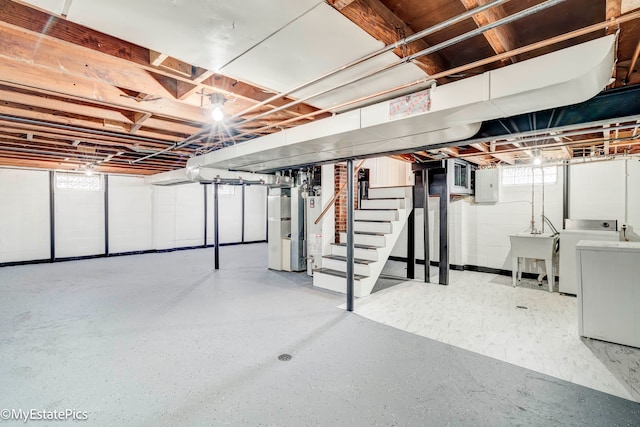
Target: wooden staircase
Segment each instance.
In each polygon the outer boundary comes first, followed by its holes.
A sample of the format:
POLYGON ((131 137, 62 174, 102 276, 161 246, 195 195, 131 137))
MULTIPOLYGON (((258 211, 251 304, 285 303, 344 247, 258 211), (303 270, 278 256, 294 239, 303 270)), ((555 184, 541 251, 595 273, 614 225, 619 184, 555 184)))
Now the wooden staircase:
MULTIPOLYGON (((370 294, 407 220, 412 208, 412 186, 403 186, 401 187, 382 187, 369 189, 369 198, 361 200, 361 208, 354 212, 354 296, 362 297, 370 294)), ((331 244, 329 253, 323 256, 321 268, 314 271, 313 282, 315 286, 339 292, 346 293, 346 242, 346 233, 340 233, 341 244, 331 244)))

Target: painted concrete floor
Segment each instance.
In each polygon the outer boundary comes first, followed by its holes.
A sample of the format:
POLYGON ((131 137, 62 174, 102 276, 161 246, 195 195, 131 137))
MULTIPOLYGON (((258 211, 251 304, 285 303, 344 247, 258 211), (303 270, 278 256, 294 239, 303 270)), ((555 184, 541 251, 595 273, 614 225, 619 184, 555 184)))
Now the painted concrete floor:
MULTIPOLYGON (((370 319, 410 332, 578 384, 640 402, 640 349, 596 340, 581 338, 578 333, 577 298, 548 292, 546 283, 539 289, 536 281, 523 279, 523 284, 512 288, 510 277, 486 273, 450 271, 450 286, 437 285, 437 277, 432 277, 432 283, 426 284, 420 281, 404 282, 360 300, 356 305, 356 313, 370 319)), ((402 274, 405 264, 390 262, 386 270, 390 274, 402 274)), ((425 276, 419 270, 420 278, 425 276)))
MULTIPOLYGON (((76 410, 88 412, 87 426, 302 425, 491 425, 639 425, 640 404, 393 328, 338 309, 344 297, 313 288, 307 275, 267 271, 265 244, 221 248, 221 271, 212 271, 212 249, 0 268, 0 409, 76 410), (294 356, 288 363, 276 359, 282 352, 294 356)), ((35 425, 66 425, 62 422, 31 422, 35 425)), ((18 421, 4 425, 24 425, 18 421)))

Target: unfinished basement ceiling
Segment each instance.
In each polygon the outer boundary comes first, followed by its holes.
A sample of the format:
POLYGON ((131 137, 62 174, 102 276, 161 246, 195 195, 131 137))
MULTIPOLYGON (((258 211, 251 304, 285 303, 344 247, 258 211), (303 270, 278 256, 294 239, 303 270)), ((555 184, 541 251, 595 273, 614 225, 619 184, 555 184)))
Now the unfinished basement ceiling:
MULTIPOLYGON (((541 0, 509 0, 346 71, 307 88, 277 97, 278 92, 286 91, 421 30, 437 25, 487 2, 482 0, 350 0, 200 1, 197 8, 181 0, 42 0, 23 2, 0 0, 0 165, 79 170, 93 164, 101 172, 147 174, 182 168, 191 157, 318 120, 428 86, 429 76, 435 75, 440 86, 619 31, 612 89, 639 84, 640 21, 637 0, 567 0, 549 8, 407 62, 387 72, 308 100, 306 96, 355 80, 360 74, 392 64, 417 52, 545 2, 541 0), (523 53, 473 65, 478 61, 620 17, 633 18, 523 53), (225 95, 226 120, 222 126, 211 119, 211 96, 215 92, 225 95)), ((426 149, 397 156, 411 161, 460 155, 479 164, 512 163, 527 157, 527 151, 518 152, 516 144, 477 144, 432 150, 426 149)), ((627 127, 614 133, 602 128, 597 150, 611 149, 602 140, 624 141, 627 152, 638 152, 637 128, 627 127)), ((566 159, 576 154, 570 149, 559 151, 566 159)), ((591 126, 584 140, 595 140, 591 126)), ((584 137, 579 135, 569 137, 572 144, 584 137)), ((542 142, 557 144, 557 138, 542 142)))

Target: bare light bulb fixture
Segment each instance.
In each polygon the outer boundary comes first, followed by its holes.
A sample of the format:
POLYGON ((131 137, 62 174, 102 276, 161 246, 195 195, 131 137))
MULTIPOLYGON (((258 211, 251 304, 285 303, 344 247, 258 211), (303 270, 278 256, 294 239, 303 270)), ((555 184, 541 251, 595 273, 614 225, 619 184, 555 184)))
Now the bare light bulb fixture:
POLYGON ((213 108, 211 114, 213 121, 219 122, 224 119, 224 113, 222 109, 224 104, 227 100, 224 95, 218 93, 214 93, 210 95, 210 101, 213 108))
POLYGON ((536 166, 540 166, 542 163, 542 153, 540 149, 536 149, 533 151, 534 157, 533 164, 536 166))

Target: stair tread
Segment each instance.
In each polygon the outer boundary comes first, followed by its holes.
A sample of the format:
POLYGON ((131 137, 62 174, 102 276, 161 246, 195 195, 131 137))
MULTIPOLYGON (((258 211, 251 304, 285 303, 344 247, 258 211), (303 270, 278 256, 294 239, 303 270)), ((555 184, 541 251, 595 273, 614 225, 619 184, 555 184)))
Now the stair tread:
MULTIPOLYGON (((346 278, 346 273, 326 268, 313 269, 314 273, 317 272, 339 277, 346 278)), ((360 280, 368 278, 368 276, 366 276, 354 274, 354 279, 356 280, 360 280)))
POLYGON ((354 231, 354 234, 366 235, 373 236, 385 236, 385 233, 372 232, 362 231, 354 231))
POLYGON ((364 223, 370 222, 371 223, 390 223, 394 221, 390 220, 385 220, 367 219, 355 219, 355 222, 364 223))
MULTIPOLYGON (((331 259, 341 261, 346 261, 346 257, 345 256, 337 255, 325 255, 321 258, 331 259)), ((369 260, 358 258, 354 258, 354 263, 365 265, 367 265, 376 261, 369 260)))
MULTIPOLYGON (((360 209, 356 209, 356 211, 380 211, 391 212, 395 212, 399 209, 387 208, 358 208, 360 209)), ((365 200, 369 200, 367 199, 362 199, 365 200)), ((371 200, 375 200, 377 199, 373 199, 371 200)))
MULTIPOLYGON (((354 248, 358 249, 375 250, 379 248, 378 246, 367 245, 359 244, 354 244, 354 248)), ((338 246, 342 246, 342 247, 346 246, 346 243, 335 243, 331 245, 338 246)))
POLYGON ((365 199, 366 198, 361 199, 364 201, 365 200, 405 200, 405 197, 369 197, 365 199))

